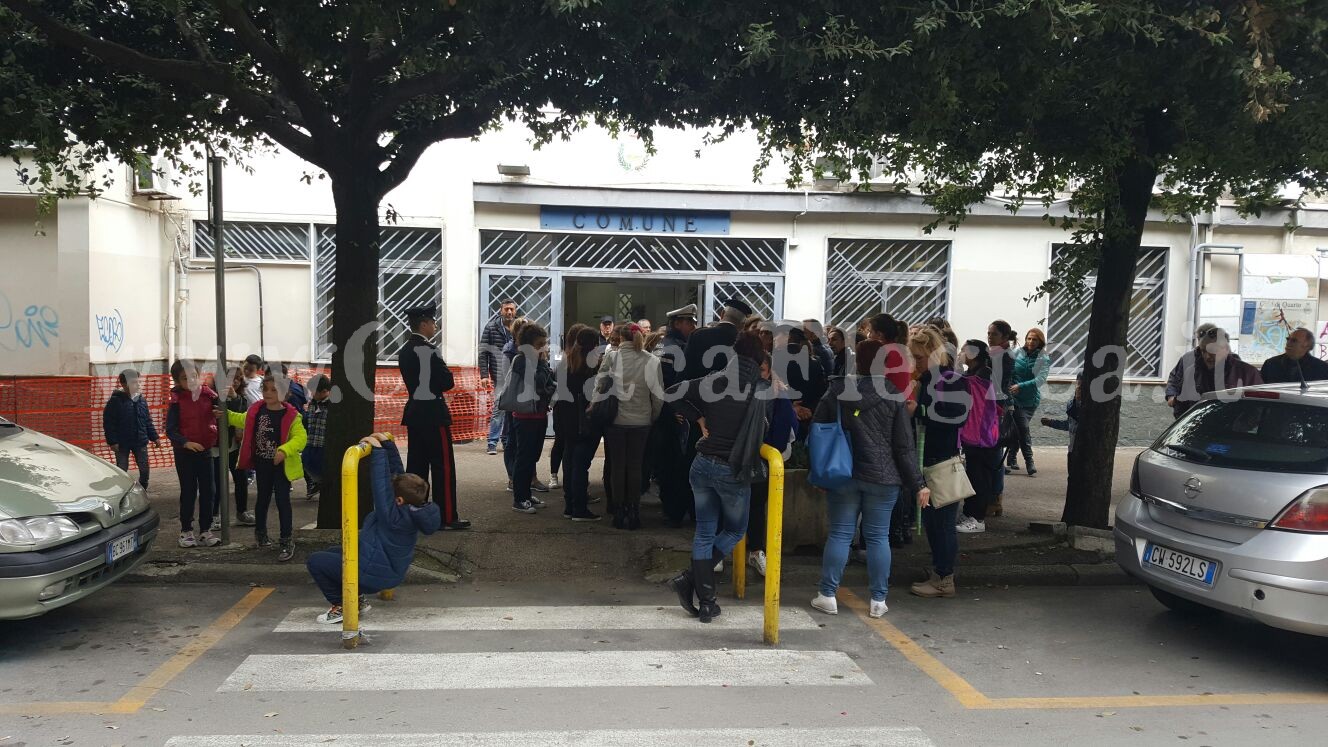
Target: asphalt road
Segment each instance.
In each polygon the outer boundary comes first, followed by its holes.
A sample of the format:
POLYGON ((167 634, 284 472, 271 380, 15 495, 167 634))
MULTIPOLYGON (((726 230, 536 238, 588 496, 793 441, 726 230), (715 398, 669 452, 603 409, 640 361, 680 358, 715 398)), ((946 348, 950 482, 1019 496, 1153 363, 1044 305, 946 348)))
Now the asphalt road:
POLYGON ((1328 730, 1328 641, 1282 632, 1231 618, 1191 621, 1166 613, 1141 587, 968 589, 954 600, 923 601, 896 593, 884 621, 867 621, 861 601, 842 594, 838 617, 808 611, 811 589, 786 587, 781 646, 761 645, 759 606, 729 601, 720 622, 706 627, 684 617, 661 588, 632 582, 583 580, 564 584, 472 584, 441 588, 407 587, 365 616, 372 644, 356 652, 341 652, 338 631, 310 623, 322 601, 311 585, 272 590, 200 585, 120 585, 41 619, 0 625, 0 747, 21 745, 610 744, 1154 745, 1319 744, 1328 730))

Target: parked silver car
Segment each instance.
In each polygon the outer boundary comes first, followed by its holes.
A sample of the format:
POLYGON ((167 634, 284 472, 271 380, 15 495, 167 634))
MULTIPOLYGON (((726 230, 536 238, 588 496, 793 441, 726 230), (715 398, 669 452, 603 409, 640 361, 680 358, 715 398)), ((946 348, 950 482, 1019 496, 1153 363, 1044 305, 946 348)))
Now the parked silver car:
POLYGON ((1115 513, 1116 560, 1126 572, 1146 582, 1156 598, 1171 609, 1192 614, 1218 610, 1252 618, 1272 626, 1322 636, 1328 635, 1328 382, 1302 388, 1298 385, 1263 386, 1210 394, 1172 425, 1135 463, 1130 491, 1136 500, 1122 500, 1115 513))
POLYGON ((0 418, 0 620, 34 617, 87 596, 119 578, 143 560, 158 531, 159 519, 139 484, 121 470, 83 450, 0 418))

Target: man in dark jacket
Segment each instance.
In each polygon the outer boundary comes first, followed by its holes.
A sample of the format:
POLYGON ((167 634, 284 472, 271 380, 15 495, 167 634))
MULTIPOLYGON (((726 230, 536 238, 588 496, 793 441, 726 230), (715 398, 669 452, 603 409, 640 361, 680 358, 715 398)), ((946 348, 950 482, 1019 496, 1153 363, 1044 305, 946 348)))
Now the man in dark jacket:
POLYGON ((1168 404, 1172 406, 1174 415, 1177 419, 1200 401, 1203 395, 1211 392, 1256 385, 1264 383, 1260 372, 1231 352, 1228 335, 1222 328, 1213 327, 1204 332, 1193 355, 1183 359, 1180 380, 1174 394, 1170 382, 1167 389, 1168 404))
POLYGON ((1286 341, 1284 353, 1269 359, 1263 365, 1261 372, 1264 383, 1305 383, 1328 380, 1328 363, 1310 354, 1314 347, 1315 342, 1314 333, 1303 327, 1292 331, 1286 341))
POLYGON ((409 442, 406 470, 425 479, 431 481, 434 501, 439 504, 445 528, 456 530, 468 529, 471 522, 459 518, 456 500, 456 481, 450 411, 443 395, 454 387, 453 375, 436 347, 428 341, 437 333, 436 304, 405 311, 412 333, 398 355, 398 366, 409 397, 404 408, 401 424, 406 426, 409 442))
POLYGON ((741 300, 730 299, 722 302, 723 307, 718 321, 714 326, 695 330, 688 339, 685 354, 685 367, 681 379, 688 380, 700 378, 711 373, 725 370, 734 344, 737 339, 739 330, 753 312, 750 306, 741 300))
POLYGON ((140 393, 140 376, 136 370, 127 369, 119 374, 119 388, 114 391, 104 407, 103 416, 104 433, 108 446, 114 451, 117 467, 127 472, 129 465, 129 455, 133 455, 139 472, 138 481, 145 490, 148 486, 150 471, 147 446, 150 441, 154 447, 160 447, 160 439, 151 418, 147 404, 140 393))
MULTIPOLYGON (((359 589, 362 595, 394 588, 402 583, 414 556, 414 550, 419 534, 432 534, 440 528, 439 506, 428 501, 428 486, 416 475, 403 473, 400 456, 394 443, 383 434, 374 434, 362 441, 374 448, 370 456, 371 480, 374 509, 365 520, 359 534, 359 589)), ((307 561, 307 569, 331 606, 328 611, 317 616, 318 622, 332 624, 342 622, 342 555, 340 546, 311 554, 307 561)), ((360 613, 370 608, 361 601, 360 613)))
MULTIPOLYGON (((499 312, 485 327, 480 337, 479 368, 481 384, 489 387, 496 392, 501 385, 504 370, 502 354, 503 349, 512 339, 511 326, 517 315, 518 309, 514 300, 506 299, 501 302, 499 312)), ((505 413, 494 406, 490 422, 487 440, 487 453, 494 456, 497 452, 497 445, 502 436, 505 413)))
MULTIPOLYGON (((653 427, 651 447, 649 453, 654 460, 653 468, 658 480, 661 503, 667 525, 675 528, 680 527, 687 515, 694 511, 694 500, 688 477, 695 454, 695 444, 700 437, 699 428, 691 428, 667 401, 653 427)), ((698 310, 694 303, 668 313, 668 327, 660 349, 662 379, 665 387, 670 387, 681 381, 686 364, 685 353, 689 337, 696 331, 698 310)))

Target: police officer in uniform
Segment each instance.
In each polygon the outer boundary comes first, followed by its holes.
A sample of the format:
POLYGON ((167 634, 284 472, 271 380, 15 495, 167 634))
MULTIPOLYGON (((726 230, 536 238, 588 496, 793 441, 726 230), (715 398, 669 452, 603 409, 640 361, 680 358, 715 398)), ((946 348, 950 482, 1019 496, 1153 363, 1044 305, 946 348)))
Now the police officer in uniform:
POLYGON ((427 306, 405 310, 411 334, 398 355, 398 366, 409 397, 405 406, 401 423, 406 427, 408 439, 406 470, 423 478, 431 484, 432 499, 441 508, 443 528, 455 530, 469 529, 471 522, 459 518, 456 500, 456 482, 450 412, 443 394, 454 387, 454 376, 431 341, 438 331, 436 303, 427 306))
MULTIPOLYGON (((654 469, 660 488, 660 498, 666 522, 669 526, 680 527, 687 516, 694 512, 694 499, 688 477, 699 434, 685 422, 679 423, 670 404, 666 402, 652 429, 652 451, 655 461, 654 469)), ((663 383, 666 388, 682 380, 685 363, 685 351, 689 338, 697 328, 698 307, 695 303, 667 313, 667 330, 659 348, 663 383)))
POLYGON ((729 361, 741 327, 754 312, 749 305, 738 299, 723 300, 720 317, 714 325, 703 329, 698 329, 688 337, 685 353, 686 363, 682 379, 689 380, 701 378, 710 373, 724 370, 729 361))

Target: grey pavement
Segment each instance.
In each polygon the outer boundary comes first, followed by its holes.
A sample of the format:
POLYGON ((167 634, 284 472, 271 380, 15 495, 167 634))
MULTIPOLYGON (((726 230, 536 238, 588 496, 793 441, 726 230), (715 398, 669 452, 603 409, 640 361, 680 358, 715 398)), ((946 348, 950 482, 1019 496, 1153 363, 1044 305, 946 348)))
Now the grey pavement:
POLYGON ((631 581, 585 579, 575 584, 466 582, 438 587, 410 586, 364 616, 373 643, 354 652, 342 652, 337 628, 310 631, 307 618, 322 602, 309 584, 254 591, 244 586, 123 584, 38 620, 4 624, 7 645, 0 652, 0 745, 566 744, 1159 745, 1313 744, 1328 730, 1328 642, 1225 617, 1190 621, 1165 610, 1137 587, 965 590, 954 600, 923 600, 896 593, 882 624, 845 608, 835 617, 809 612, 804 594, 785 594, 787 627, 777 650, 761 644, 754 609, 722 597, 726 615, 753 612, 737 624, 704 626, 685 617, 657 586, 631 581), (122 702, 137 684, 142 702, 131 712, 97 711, 97 702, 122 702), (173 676, 160 675, 183 650, 198 657, 173 676), (238 601, 267 593, 248 614, 225 615, 238 601), (232 626, 213 645, 199 644, 219 621, 232 626), (596 622, 573 628, 539 618, 560 616, 596 622), (968 706, 950 691, 969 691, 968 706))
MULTIPOLYGON (((562 519, 562 491, 541 494, 550 506, 535 515, 513 513, 501 456, 487 456, 481 442, 456 447, 460 513, 475 524, 471 531, 438 533, 422 540, 411 582, 433 583, 454 576, 478 576, 491 581, 596 578, 661 580, 687 564, 692 532, 690 526, 675 530, 665 526, 655 497, 647 496, 643 503, 644 529, 635 533, 613 529, 607 520, 587 525, 562 519)), ((1058 521, 1065 500, 1066 454, 1064 447, 1049 446, 1036 449, 1037 476, 1029 477, 1021 472, 1006 476, 1005 516, 989 520, 986 534, 961 536, 961 573, 982 570, 973 577, 983 583, 1074 583, 1079 577, 1073 567, 1103 561, 1102 556, 1068 549, 1063 539, 1029 532, 1030 521, 1058 521)), ((316 522, 317 502, 306 500, 303 482, 294 486, 293 497, 298 554, 294 562, 278 566, 274 551, 253 548, 251 528, 232 527, 235 548, 182 550, 174 544, 178 525, 177 489, 173 472, 160 470, 152 476, 152 502, 163 518, 163 533, 136 577, 142 580, 221 581, 268 583, 296 583, 304 578, 302 558, 309 552, 339 541, 338 532, 299 530, 316 522)), ((924 537, 916 536, 912 545, 896 550, 894 583, 910 583, 928 564, 928 551, 924 537)), ((820 552, 818 547, 785 548, 790 579, 815 574, 820 552)), ((1138 448, 1118 449, 1113 489, 1118 497, 1126 494, 1130 467, 1138 448)), ((603 464, 598 459, 592 467, 592 495, 604 494, 598 480, 603 464)), ((548 479, 547 456, 539 465, 541 479, 548 479)), ((269 517, 270 533, 276 536, 275 513, 269 517)), ((603 502, 591 507, 603 513, 603 502)), ((860 565, 849 573, 862 573, 860 565)))

